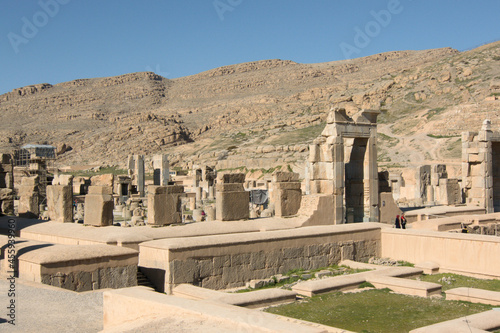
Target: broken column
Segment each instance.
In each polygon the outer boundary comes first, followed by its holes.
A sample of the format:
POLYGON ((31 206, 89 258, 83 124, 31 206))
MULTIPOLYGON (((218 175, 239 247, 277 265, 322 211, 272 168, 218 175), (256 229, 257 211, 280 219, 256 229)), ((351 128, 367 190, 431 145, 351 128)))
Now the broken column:
POLYGON ((128 172, 132 179, 132 185, 136 187, 137 192, 141 197, 145 197, 145 176, 144 155, 130 155, 128 158, 128 172))
POLYGON ((169 181, 169 166, 168 157, 169 156, 161 154, 163 155, 154 155, 153 158, 153 171, 154 185, 161 186, 167 186, 169 181))
POLYGON ((58 222, 73 222, 73 187, 72 182, 73 176, 69 175, 56 175, 53 180, 51 185, 47 186, 46 191, 48 212, 50 220, 58 222))
POLYGON ((108 226, 113 224, 113 212, 114 206, 112 192, 112 187, 106 186, 89 186, 88 193, 85 197, 84 224, 96 226, 108 226))
POLYGON ((301 186, 298 173, 288 172, 276 172, 273 176, 273 201, 275 205, 275 216, 279 217, 283 217, 295 215, 299 211, 302 195, 301 186))
POLYGON ((243 185, 245 178, 245 174, 241 173, 237 173, 235 174, 221 174, 217 176, 216 209, 216 214, 217 220, 223 221, 240 220, 249 218, 249 192, 245 191, 243 185))
POLYGON ((165 225, 182 222, 182 211, 181 198, 184 194, 184 187, 179 185, 157 186, 151 184, 148 188, 148 225, 165 225))
POLYGON ((19 201, 18 212, 19 216, 35 218, 38 217, 40 212, 39 209, 40 198, 39 193, 39 176, 33 176, 31 177, 23 177, 21 180, 21 184, 18 189, 19 201))

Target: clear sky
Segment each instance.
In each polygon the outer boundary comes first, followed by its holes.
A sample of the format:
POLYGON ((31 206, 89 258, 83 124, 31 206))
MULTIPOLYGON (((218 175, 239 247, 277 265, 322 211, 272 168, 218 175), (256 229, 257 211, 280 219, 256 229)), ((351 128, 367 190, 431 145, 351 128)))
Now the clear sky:
POLYGON ((169 78, 186 76, 221 66, 259 60, 276 58, 304 63, 314 63, 354 58, 394 50, 416 50, 445 47, 465 50, 500 39, 500 0, 279 0, 153 0, 2 0, 0 4, 0 94, 22 86, 40 83, 54 84, 81 78, 105 77, 149 70, 169 78))

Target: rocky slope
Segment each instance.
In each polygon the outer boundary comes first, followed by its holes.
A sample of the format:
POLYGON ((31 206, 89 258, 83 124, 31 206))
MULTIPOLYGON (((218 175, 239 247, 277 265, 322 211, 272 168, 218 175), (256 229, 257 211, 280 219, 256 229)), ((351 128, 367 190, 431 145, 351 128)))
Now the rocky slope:
POLYGON ((194 163, 218 163, 218 168, 233 168, 244 166, 249 169, 268 168, 278 165, 300 168, 305 157, 308 143, 319 134, 331 106, 340 105, 353 113, 359 108, 380 109, 382 113, 379 118, 379 160, 382 167, 400 167, 428 162, 460 163, 460 133, 465 130, 479 130, 483 119, 491 118, 494 128, 499 128, 500 90, 500 41, 463 53, 449 48, 431 50, 390 52, 357 59, 315 64, 303 64, 281 60, 267 60, 221 67, 191 76, 175 79, 167 79, 150 72, 135 73, 105 78, 81 79, 53 85, 44 83, 20 88, 0 96, 0 148, 8 150, 25 143, 50 143, 60 147, 64 144, 72 149, 59 156, 58 165, 85 164, 115 164, 123 166, 128 154, 168 153, 174 166, 185 168, 194 163))

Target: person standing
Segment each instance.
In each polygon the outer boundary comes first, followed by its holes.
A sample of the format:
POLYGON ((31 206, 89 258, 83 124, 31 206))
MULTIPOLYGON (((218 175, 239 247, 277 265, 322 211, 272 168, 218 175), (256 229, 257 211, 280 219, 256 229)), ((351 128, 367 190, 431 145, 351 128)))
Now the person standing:
POLYGON ((402 214, 400 220, 402 229, 406 229, 406 225, 407 221, 404 215, 405 214, 402 214))
POLYGON ((401 216, 397 215, 395 221, 395 227, 397 228, 401 228, 400 221, 400 217, 401 216))

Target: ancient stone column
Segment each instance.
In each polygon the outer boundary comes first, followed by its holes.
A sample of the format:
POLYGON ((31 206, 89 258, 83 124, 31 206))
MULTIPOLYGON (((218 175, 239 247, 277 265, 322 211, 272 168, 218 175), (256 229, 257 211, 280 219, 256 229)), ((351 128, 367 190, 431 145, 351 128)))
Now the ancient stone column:
POLYGON ((106 186, 89 186, 89 192, 85 197, 85 201, 84 224, 96 226, 108 226, 113 224, 113 210, 114 206, 112 194, 112 187, 106 186))
POLYGON ((168 157, 169 156, 161 154, 163 155, 154 155, 153 158, 153 165, 154 181, 154 185, 160 186, 164 186, 168 185, 169 179, 169 166, 168 157))
POLYGON ((182 215, 181 198, 184 194, 184 187, 179 185, 157 186, 151 184, 148 188, 148 224, 153 225, 165 225, 182 222, 182 215))
POLYGON ((34 176, 32 177, 23 177, 21 180, 21 184, 18 190, 19 199, 18 214, 21 216, 36 218, 40 214, 39 207, 39 176, 34 176))
POLYGON ((50 220, 57 222, 73 222, 73 190, 72 185, 51 185, 46 187, 47 202, 48 212, 50 220))
POLYGON ((275 216, 279 217, 283 217, 295 215, 299 211, 302 196, 301 185, 299 181, 299 174, 291 172, 276 172, 273 176, 273 185, 274 189, 272 202, 274 202, 275 208, 275 216))
POLYGON ((240 220, 249 218, 249 192, 245 191, 243 185, 245 178, 245 174, 241 173, 237 173, 235 174, 220 174, 217 176, 216 195, 216 214, 217 220, 223 221, 240 220))

